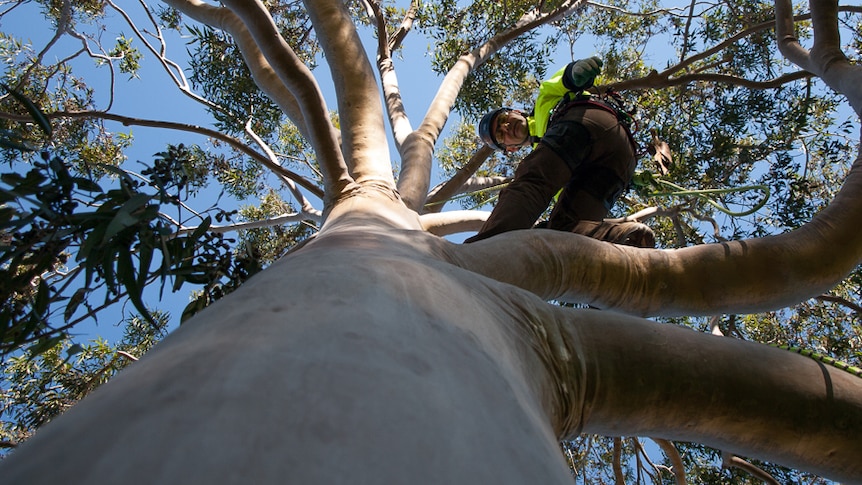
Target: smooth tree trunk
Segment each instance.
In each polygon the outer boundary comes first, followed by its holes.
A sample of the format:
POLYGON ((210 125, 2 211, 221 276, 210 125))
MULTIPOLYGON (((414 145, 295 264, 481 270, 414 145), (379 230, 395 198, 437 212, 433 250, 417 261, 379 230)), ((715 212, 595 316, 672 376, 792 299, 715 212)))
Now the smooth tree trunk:
POLYGON ((27 441, 2 466, 3 483, 569 483, 572 477, 559 450, 559 440, 583 431, 613 435, 641 434, 700 442, 846 480, 862 477, 862 379, 793 353, 596 310, 573 311, 549 305, 532 294, 450 264, 455 246, 414 228, 408 211, 373 194, 358 198, 315 239, 189 321, 137 362, 27 441))

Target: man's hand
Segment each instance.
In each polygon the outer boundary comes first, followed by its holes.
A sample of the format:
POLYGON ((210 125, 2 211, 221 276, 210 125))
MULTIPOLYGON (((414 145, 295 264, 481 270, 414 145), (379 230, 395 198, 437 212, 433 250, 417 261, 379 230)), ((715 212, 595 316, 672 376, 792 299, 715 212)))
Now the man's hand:
POLYGON ((592 86, 595 78, 600 74, 603 63, 600 58, 594 56, 589 58, 576 61, 570 65, 567 74, 572 84, 581 90, 586 89, 592 86))

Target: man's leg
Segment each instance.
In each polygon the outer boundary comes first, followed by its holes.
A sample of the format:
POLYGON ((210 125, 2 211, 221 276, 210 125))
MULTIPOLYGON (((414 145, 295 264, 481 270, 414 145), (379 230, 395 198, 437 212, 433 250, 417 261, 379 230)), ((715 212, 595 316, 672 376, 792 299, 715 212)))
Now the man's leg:
POLYGON ((492 213, 478 234, 466 240, 467 243, 478 241, 507 231, 530 228, 547 208, 553 197, 571 177, 571 172, 566 163, 552 151, 541 144, 519 164, 512 182, 500 192, 499 199, 492 213))
POLYGON ((583 220, 578 223, 571 232, 584 235, 592 238, 617 244, 626 245, 644 248, 655 248, 655 236, 650 227, 644 224, 636 222, 619 222, 595 221, 583 220))
POLYGON ((606 216, 617 199, 621 194, 625 186, 614 171, 600 165, 585 165, 579 169, 561 194, 549 218, 548 228, 563 231, 571 231, 579 221, 584 220, 600 221, 606 216))

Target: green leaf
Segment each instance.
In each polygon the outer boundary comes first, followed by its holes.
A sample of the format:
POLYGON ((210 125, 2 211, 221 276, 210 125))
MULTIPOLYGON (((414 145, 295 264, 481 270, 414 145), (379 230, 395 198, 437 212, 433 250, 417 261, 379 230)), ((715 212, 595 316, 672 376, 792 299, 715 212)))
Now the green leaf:
POLYGON ((151 198, 148 194, 135 194, 122 206, 109 224, 102 239, 103 243, 107 242, 125 228, 133 226, 139 222, 139 218, 131 214, 149 202, 151 198))
POLYGON ((27 353, 29 354, 29 358, 32 359, 42 354, 58 345, 64 340, 65 336, 64 334, 60 334, 49 337, 42 337, 34 344, 27 348, 27 353))
POLYGON ((67 359, 71 357, 84 351, 85 349, 81 344, 75 343, 68 348, 66 352, 67 356, 67 359))
POLYGON ((154 253, 154 248, 150 244, 146 243, 138 246, 139 254, 138 252, 139 260, 139 268, 137 282, 138 280, 138 286, 142 288, 146 285, 146 282, 152 262, 154 253))
POLYGON ((123 246, 119 248, 117 263, 117 280, 126 287, 128 297, 135 307, 148 322, 156 328, 157 324, 144 304, 142 298, 143 287, 140 286, 136 277, 131 252, 128 247, 123 246))
POLYGON ((31 100, 20 93, 12 89, 4 83, 2 87, 17 100, 24 105, 27 110, 43 131, 48 137, 52 137, 52 129, 49 121, 45 115, 38 106, 35 105, 31 100))
POLYGON ((182 313, 180 324, 184 323, 190 318, 197 313, 207 306, 208 300, 207 295, 201 295, 186 306, 182 313))
POLYGON ((50 286, 44 281, 46 280, 40 278, 36 289, 36 293, 34 297, 33 308, 34 312, 38 315, 44 315, 47 311, 50 300, 50 286))
POLYGON ((91 180, 83 177, 75 177, 73 179, 78 188, 85 191, 90 192, 103 192, 102 188, 98 184, 91 180))
POLYGON ((66 306, 64 313, 64 318, 66 322, 68 322, 78 307, 84 300, 87 292, 87 288, 78 288, 69 300, 66 306))
POLYGON ((37 149, 28 144, 20 143, 15 142, 7 138, 0 138, 0 147, 6 149, 22 151, 31 152, 37 149))

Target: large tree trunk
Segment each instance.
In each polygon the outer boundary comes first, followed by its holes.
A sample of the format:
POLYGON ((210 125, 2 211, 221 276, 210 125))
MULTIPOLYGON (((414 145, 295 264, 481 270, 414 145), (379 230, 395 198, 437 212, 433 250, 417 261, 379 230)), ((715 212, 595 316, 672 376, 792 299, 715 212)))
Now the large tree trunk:
POLYGON ((584 430, 624 434, 646 431, 660 436, 712 443, 841 478, 862 477, 858 453, 862 445, 862 380, 797 355, 600 311, 575 312, 550 305, 523 290, 482 277, 447 262, 452 245, 413 228, 413 219, 396 205, 356 196, 342 218, 337 212, 317 239, 276 264, 180 328, 139 361, 26 442, 1 468, 6 483, 501 483, 566 483, 572 479, 558 448, 558 439, 584 430), (359 216, 363 204, 378 208, 373 215, 359 216))

